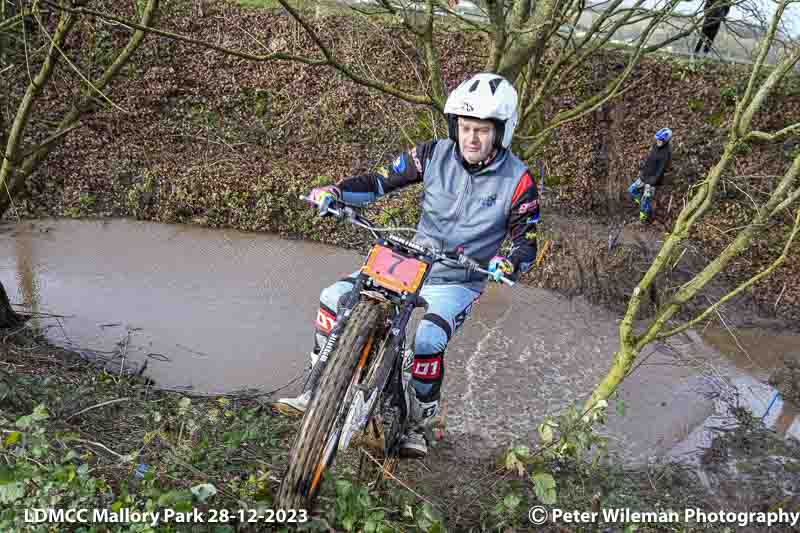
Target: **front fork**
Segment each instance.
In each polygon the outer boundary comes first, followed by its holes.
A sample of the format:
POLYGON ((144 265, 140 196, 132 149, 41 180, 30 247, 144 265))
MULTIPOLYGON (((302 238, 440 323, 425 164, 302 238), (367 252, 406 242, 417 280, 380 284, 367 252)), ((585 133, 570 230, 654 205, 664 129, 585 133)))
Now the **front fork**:
MULTIPOLYGON (((411 405, 408 405, 407 390, 411 385, 411 365, 413 361, 413 353, 408 353, 405 349, 406 329, 412 313, 416 305, 416 295, 408 295, 395 316, 389 329, 390 353, 397 354, 393 357, 385 358, 376 376, 375 385, 378 390, 396 399, 396 405, 401 409, 401 420, 405 421, 408 417, 411 405)), ((344 330, 356 305, 360 301, 366 278, 359 276, 356 280, 353 287, 339 303, 336 323, 321 350, 318 361, 313 367, 307 387, 314 392, 327 365, 329 356, 335 349, 341 334, 344 330)), ((375 407, 382 402, 374 402, 367 416, 367 420, 372 417, 375 407)))
POLYGON ((335 348, 338 343, 339 337, 343 331, 351 315, 353 310, 360 299, 360 295, 364 285, 364 280, 361 275, 356 278, 353 289, 344 296, 340 301, 338 306, 336 323, 321 350, 317 362, 313 366, 306 388, 315 392, 320 379, 327 365, 328 358, 335 348))

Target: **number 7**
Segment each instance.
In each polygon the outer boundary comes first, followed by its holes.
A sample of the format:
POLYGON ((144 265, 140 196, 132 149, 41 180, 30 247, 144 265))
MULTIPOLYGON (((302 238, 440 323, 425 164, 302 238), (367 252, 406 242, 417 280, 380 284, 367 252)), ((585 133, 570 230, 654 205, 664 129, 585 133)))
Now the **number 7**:
POLYGON ((394 259, 397 259, 397 261, 391 265, 387 272, 390 274, 394 274, 394 272, 395 268, 405 260, 405 258, 406 257, 398 255, 393 252, 391 254, 394 259))

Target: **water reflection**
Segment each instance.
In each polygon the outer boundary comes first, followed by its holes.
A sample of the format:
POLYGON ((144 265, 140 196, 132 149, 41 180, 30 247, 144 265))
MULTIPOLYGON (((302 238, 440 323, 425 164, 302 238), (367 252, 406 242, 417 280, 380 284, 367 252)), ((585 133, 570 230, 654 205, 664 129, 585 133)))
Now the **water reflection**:
POLYGON ((730 330, 723 328, 709 328, 703 334, 703 339, 744 373, 733 381, 739 390, 740 403, 751 411, 755 417, 762 418, 766 425, 782 435, 800 439, 800 408, 782 398, 777 389, 767 383, 769 376, 777 369, 782 367, 785 356, 798 352, 800 345, 800 336, 790 333, 751 328, 741 328, 730 330))
POLYGON ((32 237, 29 233, 25 232, 19 234, 15 240, 18 291, 22 299, 22 304, 34 315, 28 323, 35 331, 40 331, 41 325, 38 315, 40 311, 39 302, 39 296, 40 288, 36 277, 34 251, 32 237))

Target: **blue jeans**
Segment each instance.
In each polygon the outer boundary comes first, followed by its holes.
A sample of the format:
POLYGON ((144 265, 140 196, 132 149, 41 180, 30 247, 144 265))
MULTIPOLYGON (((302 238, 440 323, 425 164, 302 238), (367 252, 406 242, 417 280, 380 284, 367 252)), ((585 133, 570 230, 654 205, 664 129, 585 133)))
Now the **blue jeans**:
MULTIPOLYGON (((438 409, 444 373, 444 352, 449 341, 464 323, 480 295, 477 291, 458 285, 431 285, 425 284, 420 294, 427 303, 426 312, 417 329, 414 344, 414 357, 411 372, 412 377, 411 381, 425 418, 435 415, 438 409)), ((322 290, 320 298, 320 308, 317 316, 315 336, 315 350, 321 349, 335 324, 339 299, 353 288, 353 279, 358 275, 358 271, 322 290)))
POLYGON ((640 219, 645 220, 652 215, 652 201, 655 191, 655 187, 644 183, 639 176, 629 187, 628 192, 631 197, 640 207, 640 219))

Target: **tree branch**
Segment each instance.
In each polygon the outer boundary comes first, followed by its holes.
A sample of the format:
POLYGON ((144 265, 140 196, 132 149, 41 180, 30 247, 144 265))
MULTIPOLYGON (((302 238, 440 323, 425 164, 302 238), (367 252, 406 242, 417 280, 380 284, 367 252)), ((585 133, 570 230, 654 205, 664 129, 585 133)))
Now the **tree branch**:
POLYGON ((21 13, 0 22, 0 31, 3 31, 7 29, 12 27, 23 20, 23 13, 21 13))
POLYGON ((772 143, 781 141, 790 136, 800 133, 800 123, 797 123, 784 128, 773 134, 755 130, 749 132, 743 140, 747 142, 752 141, 772 143))
POLYGON ((24 161, 26 158, 35 153, 46 148, 62 138, 74 130, 80 127, 78 123, 64 129, 59 129, 53 134, 48 137, 35 146, 26 150, 20 155, 18 159, 24 161))
POLYGON ((786 58, 773 70, 762 84, 750 102, 744 100, 746 107, 741 115, 738 123, 734 122, 737 133, 742 136, 749 131, 754 114, 761 108, 762 104, 778 84, 794 67, 800 59, 800 47, 795 50, 794 54, 786 58))
POLYGON ((8 205, 7 197, 12 194, 6 180, 13 179, 15 172, 15 166, 14 162, 17 158, 17 152, 35 100, 41 93, 43 88, 49 79, 58 60, 59 56, 56 52, 56 46, 62 45, 75 23, 77 18, 68 14, 63 14, 60 18, 48 53, 35 78, 29 83, 19 107, 7 139, 3 160, 0 169, 0 192, 5 188, 4 194, 0 194, 0 215, 4 212, 8 205))
POLYGON ((42 32, 51 43, 52 46, 57 50, 64 60, 78 75, 82 80, 88 84, 90 88, 97 92, 100 96, 102 98, 112 106, 125 113, 129 112, 122 108, 109 99, 104 93, 92 84, 92 83, 69 58, 62 50, 60 46, 55 43, 39 19, 37 19, 42 32))
MULTIPOLYGON (((410 22, 407 15, 407 11, 404 7, 401 12, 388 0, 378 0, 381 5, 391 14, 402 18, 404 26, 415 35, 419 37, 423 37, 423 32, 410 22)), ((350 8, 360 12, 360 11, 350 5, 350 8)))
MULTIPOLYGON (((658 17, 653 18, 647 28, 640 35, 638 45, 635 51, 631 56, 626 67, 620 75, 609 83, 604 91, 587 99, 572 110, 559 113, 544 129, 529 137, 519 137, 523 139, 531 139, 534 143, 524 152, 523 157, 530 157, 544 143, 549 132, 566 123, 574 120, 598 108, 606 102, 618 95, 622 84, 627 79, 643 53, 643 47, 662 18, 666 17, 678 4, 680 0, 670 0, 670 8, 660 13, 658 17)), ((584 61, 588 56, 583 54, 584 61)))
MULTIPOLYGON (((482 33, 491 33, 487 26, 479 23, 471 19, 466 17, 455 11, 449 8, 447 4, 441 0, 437 0, 436 6, 444 13, 455 18, 475 30, 482 33)), ((389 0, 379 0, 385 2, 389 0)))
POLYGON ((787 208, 800 199, 800 187, 799 187, 788 194, 787 198, 777 206, 775 208, 771 214, 773 216, 787 208))
POLYGON ((737 106, 734 115, 733 126, 731 133, 743 137, 749 126, 749 121, 741 121, 741 115, 748 106, 755 87, 756 80, 760 72, 769 50, 774 40, 778 25, 786 6, 786 0, 779 0, 778 4, 766 36, 761 41, 758 55, 751 72, 745 92, 742 98, 743 106, 737 106))
POLYGON ((284 0, 278 0, 294 19, 304 28, 323 54, 325 60, 316 60, 301 56, 276 52, 260 55, 247 53, 215 45, 201 40, 135 23, 100 12, 82 7, 78 8, 69 8, 56 5, 49 0, 40 0, 45 4, 57 9, 77 14, 94 16, 117 23, 130 28, 139 30, 175 40, 192 44, 217 51, 227 55, 258 62, 275 61, 281 60, 298 62, 310 65, 326 65, 335 68, 356 83, 385 93, 414 104, 435 105, 430 97, 411 94, 400 90, 379 81, 369 80, 359 76, 333 58, 331 53, 308 23, 284 0))
MULTIPOLYGON (((486 72, 495 72, 499 70, 500 66, 506 46, 507 39, 506 30, 506 22, 505 11, 503 7, 504 2, 495 0, 490 9, 490 20, 492 24, 493 31, 491 32, 492 40, 492 47, 486 67, 486 72)), ((522 0, 523 2, 529 0, 522 0)))
POLYGON ((80 15, 97 17, 111 22, 115 22, 130 29, 138 30, 170 39, 195 45, 220 52, 235 57, 260 62, 279 60, 293 61, 313 65, 325 65, 329 63, 324 60, 315 60, 305 57, 275 52, 263 55, 251 54, 231 49, 182 35, 139 24, 97 11, 83 7, 77 8, 70 8, 57 5, 47 0, 41 0, 41 2, 58 10, 80 15))
MULTIPOLYGON (((767 221, 800 173, 800 155, 798 155, 777 186, 764 206, 759 209, 751 224, 741 231, 729 245, 699 273, 682 287, 659 312, 657 318, 652 322, 647 331, 636 345, 642 347, 654 339, 666 322, 679 310, 682 305, 694 297, 711 279, 726 268, 730 261, 748 248, 754 238, 765 226, 767 221)), ((687 230, 697 217, 697 213, 687 222, 687 230)), ((702 203, 707 208, 709 197, 702 203)), ((729 146, 737 144, 732 141, 729 146)))
POLYGON ((433 99, 427 96, 421 96, 412 94, 405 92, 385 83, 374 80, 369 80, 358 75, 353 72, 347 67, 334 58, 331 52, 307 21, 285 0, 277 0, 297 22, 301 25, 323 54, 326 59, 326 63, 339 71, 354 82, 367 87, 372 88, 414 104, 432 105, 436 105, 433 99))
POLYGON ((428 68, 429 76, 429 83, 432 93, 432 99, 435 107, 443 112, 445 103, 447 97, 441 71, 441 67, 438 53, 434 43, 434 20, 435 0, 427 0, 428 6, 428 16, 424 33, 422 37, 423 48, 425 52, 425 60, 428 68))
MULTIPOLYGON (((17 174, 14 178, 9 188, 11 193, 17 190, 23 185, 24 181, 38 166, 50 152, 55 141, 79 126, 78 121, 92 103, 91 93, 87 93, 78 103, 74 104, 70 110, 62 119, 54 134, 24 156, 25 158, 17 174)), ((140 46, 147 33, 143 30, 136 30, 125 47, 106 69, 101 77, 93 82, 93 86, 101 90, 105 88, 118 74, 121 69, 129 62, 131 57, 140 46)), ((158 9, 159 0, 149 0, 142 14, 142 24, 146 26, 153 20, 158 9)), ((0 214, 6 209, 4 198, 0 197, 0 214)))
POLYGON ((679 333, 701 322, 723 304, 751 286, 770 274, 785 261, 789 250, 800 229, 800 209, 798 209, 794 224, 787 241, 780 256, 768 267, 763 270, 759 273, 740 285, 734 290, 730 292, 695 318, 683 325, 663 333, 657 334, 656 339, 663 339, 679 333))
POLYGON ((533 56, 541 53, 547 42, 546 36, 550 33, 547 28, 559 27, 563 20, 556 20, 556 14, 559 13, 558 4, 563 0, 538 0, 535 4, 535 11, 529 22, 523 27, 518 29, 524 30, 527 35, 517 34, 511 38, 508 49, 504 54, 501 62, 498 66, 497 72, 514 83, 523 66, 528 63, 529 59, 533 56))

